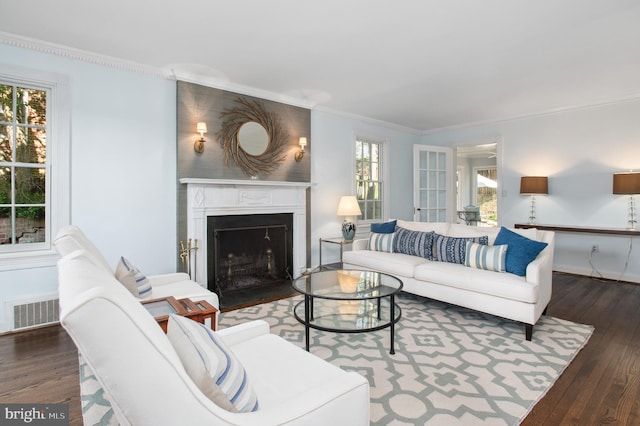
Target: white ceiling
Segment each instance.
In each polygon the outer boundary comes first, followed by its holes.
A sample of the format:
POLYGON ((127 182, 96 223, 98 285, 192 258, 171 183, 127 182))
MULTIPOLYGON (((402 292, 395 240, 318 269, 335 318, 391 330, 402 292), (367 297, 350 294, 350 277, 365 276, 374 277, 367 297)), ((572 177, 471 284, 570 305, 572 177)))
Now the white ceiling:
POLYGON ((19 36, 139 64, 158 73, 270 99, 391 123, 421 132, 453 126, 497 120, 640 97, 640 1, 636 0, 310 0, 183 0, 177 2, 162 0, 121 0, 99 1, 77 0, 0 0, 0 31, 19 36))

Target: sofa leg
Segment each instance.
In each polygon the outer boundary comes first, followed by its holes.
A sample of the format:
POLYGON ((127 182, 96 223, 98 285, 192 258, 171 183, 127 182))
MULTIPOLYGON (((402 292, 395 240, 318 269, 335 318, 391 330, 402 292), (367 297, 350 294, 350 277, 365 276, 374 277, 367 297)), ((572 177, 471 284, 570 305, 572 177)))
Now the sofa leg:
POLYGON ((543 311, 542 314, 543 315, 547 315, 548 308, 548 304, 543 311))
POLYGON ((532 324, 525 324, 525 337, 527 341, 531 341, 532 340, 533 326, 532 324))

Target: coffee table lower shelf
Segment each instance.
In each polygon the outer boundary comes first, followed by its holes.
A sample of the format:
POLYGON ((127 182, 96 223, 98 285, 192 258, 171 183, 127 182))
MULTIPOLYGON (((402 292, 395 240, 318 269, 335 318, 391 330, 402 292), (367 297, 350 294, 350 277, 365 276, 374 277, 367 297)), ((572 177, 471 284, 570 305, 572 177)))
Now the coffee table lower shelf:
POLYGON ((294 317, 305 326, 305 342, 306 350, 309 351, 309 334, 310 328, 328 332, 351 333, 359 333, 375 331, 390 327, 390 354, 395 354, 394 343, 394 325, 401 319, 401 308, 396 304, 394 295, 381 298, 358 300, 344 300, 326 299, 305 295, 305 299, 297 304, 294 309, 294 317))

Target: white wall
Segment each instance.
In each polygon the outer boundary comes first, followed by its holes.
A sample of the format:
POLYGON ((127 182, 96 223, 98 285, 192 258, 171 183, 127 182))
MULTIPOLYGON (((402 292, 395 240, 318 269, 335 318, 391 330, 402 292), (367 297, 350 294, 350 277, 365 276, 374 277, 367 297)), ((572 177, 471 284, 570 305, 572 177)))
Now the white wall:
MULTIPOLYGON (((390 205, 389 218, 411 220, 413 212, 413 145, 420 142, 420 136, 355 119, 322 111, 312 110, 311 117, 311 181, 313 185, 311 189, 311 220, 312 266, 317 266, 319 258, 319 238, 337 237, 341 236, 341 218, 335 215, 340 196, 355 194, 354 189, 355 171, 354 167, 355 137, 357 135, 387 142, 386 159, 389 166, 388 186, 390 205)), ((323 250, 323 262, 339 260, 335 247, 324 245, 323 250)))
MULTIPOLYGON (((512 226, 516 223, 525 223, 528 219, 529 197, 519 195, 520 177, 524 175, 545 175, 549 177, 549 195, 536 197, 537 222, 543 224, 622 228, 627 227, 627 197, 612 194, 612 174, 619 171, 640 170, 640 99, 635 100, 521 119, 450 130, 424 136, 422 140, 425 144, 447 145, 499 136, 503 136, 501 189, 499 188, 500 225, 512 226)), ((561 271, 590 275, 589 254, 593 244, 599 245, 600 251, 594 255, 592 262, 596 270, 608 278, 619 279, 623 271, 630 243, 630 237, 600 236, 591 234, 557 233, 554 269, 561 271)), ((628 268, 621 279, 640 283, 640 239, 635 237, 628 268)))
MULTIPOLYGON (((126 256, 146 274, 175 272, 176 233, 176 82, 159 78, 7 46, 0 44, 0 64, 16 65, 69 76, 71 91, 71 221, 82 228, 114 267, 120 254, 126 256)), ((44 294, 54 294, 57 290, 56 268, 50 267, 0 272, 0 332, 9 330, 5 306, 8 300, 37 297, 44 294)))

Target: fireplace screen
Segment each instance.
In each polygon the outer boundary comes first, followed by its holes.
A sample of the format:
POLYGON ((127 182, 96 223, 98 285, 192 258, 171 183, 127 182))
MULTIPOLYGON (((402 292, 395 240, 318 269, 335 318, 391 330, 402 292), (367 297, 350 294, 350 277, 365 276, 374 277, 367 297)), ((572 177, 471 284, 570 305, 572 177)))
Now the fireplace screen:
POLYGON ((292 247, 293 241, 292 228, 293 214, 285 213, 283 214, 270 214, 213 216, 208 218, 208 252, 207 256, 209 289, 216 292, 222 301, 238 293, 254 293, 269 290, 269 286, 280 285, 284 282, 290 282, 292 275, 292 247))

